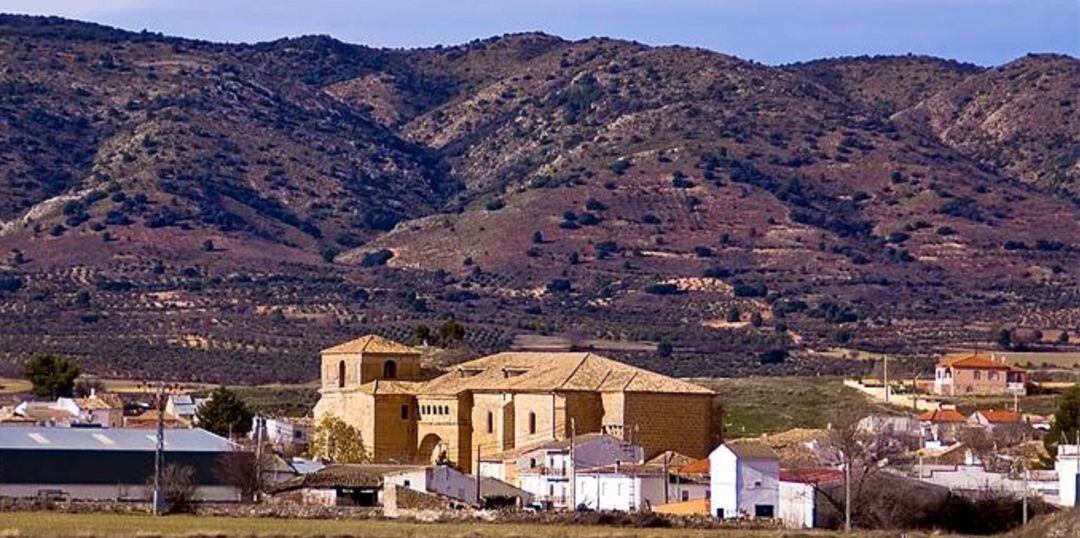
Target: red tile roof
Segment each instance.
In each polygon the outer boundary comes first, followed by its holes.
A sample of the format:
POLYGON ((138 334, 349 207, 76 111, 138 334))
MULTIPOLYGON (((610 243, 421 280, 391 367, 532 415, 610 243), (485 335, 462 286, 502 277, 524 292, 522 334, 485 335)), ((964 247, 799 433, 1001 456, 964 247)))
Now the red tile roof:
POLYGON ((779 480, 786 482, 798 482, 810 484, 819 484, 835 482, 843 480, 843 471, 832 468, 803 468, 799 469, 780 469, 779 480))
POLYGON ((918 421, 936 423, 963 423, 967 421, 966 417, 955 409, 940 408, 923 413, 917 416, 918 421))
POLYGON ((987 369, 1010 370, 1015 369, 1006 363, 997 361, 991 358, 972 354, 974 355, 948 357, 939 362, 939 366, 957 368, 987 369))
POLYGON ((990 423, 1017 423, 1022 422, 1022 415, 1018 412, 990 409, 992 410, 979 410, 975 412, 980 414, 990 423))
POLYGON ((678 468, 677 472, 682 475, 708 475, 710 472, 710 463, 708 458, 704 458, 678 468))

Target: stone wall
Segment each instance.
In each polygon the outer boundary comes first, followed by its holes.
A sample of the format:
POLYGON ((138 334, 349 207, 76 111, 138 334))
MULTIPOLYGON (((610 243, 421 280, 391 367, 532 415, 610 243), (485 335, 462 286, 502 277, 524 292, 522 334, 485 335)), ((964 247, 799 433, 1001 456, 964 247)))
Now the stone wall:
POLYGON ((697 458, 705 458, 712 450, 711 432, 713 405, 713 395, 640 393, 626 393, 624 413, 624 438, 644 448, 646 460, 665 450, 673 450, 697 458))

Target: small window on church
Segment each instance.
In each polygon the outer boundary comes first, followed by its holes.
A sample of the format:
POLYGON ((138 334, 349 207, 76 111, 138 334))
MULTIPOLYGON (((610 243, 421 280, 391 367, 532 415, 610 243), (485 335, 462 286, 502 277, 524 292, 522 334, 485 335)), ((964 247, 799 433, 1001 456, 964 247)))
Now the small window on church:
POLYGON ((338 387, 341 388, 345 387, 346 368, 345 361, 340 361, 338 367, 338 387))
POLYGON ((401 408, 401 419, 404 420, 408 420, 409 418, 409 406, 407 405, 402 405, 401 408))
POLYGON ((537 430, 536 415, 534 412, 530 412, 528 420, 529 434, 535 434, 537 430))
POLYGON ((487 415, 487 433, 493 433, 494 429, 494 417, 492 412, 488 410, 487 415))
POLYGON ((383 379, 395 379, 397 376, 397 370, 396 361, 390 360, 385 362, 383 366, 383 379))

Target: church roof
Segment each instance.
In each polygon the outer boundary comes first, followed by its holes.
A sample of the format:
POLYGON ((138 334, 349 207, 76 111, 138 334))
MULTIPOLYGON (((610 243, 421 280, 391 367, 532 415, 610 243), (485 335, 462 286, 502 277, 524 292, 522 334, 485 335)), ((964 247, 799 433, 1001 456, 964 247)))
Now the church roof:
POLYGON ((376 379, 360 386, 360 391, 367 394, 377 394, 381 395, 388 394, 406 394, 411 395, 416 393, 422 385, 422 382, 395 380, 380 380, 376 379))
POLYGON ((466 391, 482 392, 487 391, 518 392, 553 391, 636 392, 696 394, 704 395, 713 394, 710 390, 695 384, 665 376, 590 353, 580 352, 504 352, 480 358, 457 365, 454 370, 428 382, 421 389, 420 393, 451 395, 466 391))
POLYGON ((380 353, 389 354, 420 354, 416 349, 376 335, 367 335, 323 350, 322 353, 329 354, 380 353))

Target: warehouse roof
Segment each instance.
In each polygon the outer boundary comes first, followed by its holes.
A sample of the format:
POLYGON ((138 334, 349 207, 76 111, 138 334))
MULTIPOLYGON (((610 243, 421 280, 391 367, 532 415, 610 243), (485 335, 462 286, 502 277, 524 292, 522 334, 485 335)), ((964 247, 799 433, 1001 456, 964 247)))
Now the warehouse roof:
MULTIPOLYGON (((156 433, 145 429, 117 428, 87 428, 0 426, 0 450, 70 450, 151 451, 156 448, 156 433)), ((236 444, 211 432, 200 429, 168 429, 164 431, 166 452, 226 452, 236 450, 236 444)))

